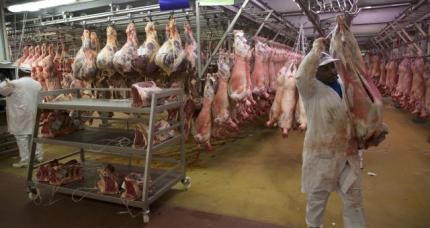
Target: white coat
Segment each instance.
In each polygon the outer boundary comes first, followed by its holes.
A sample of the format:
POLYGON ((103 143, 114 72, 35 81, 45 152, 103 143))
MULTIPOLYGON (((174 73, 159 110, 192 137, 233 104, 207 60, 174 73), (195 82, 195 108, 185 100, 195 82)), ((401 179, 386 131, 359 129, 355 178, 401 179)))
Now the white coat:
POLYGON ((0 94, 6 97, 6 111, 8 127, 8 131, 12 134, 17 135, 29 135, 33 134, 37 109, 38 97, 39 92, 42 88, 39 82, 36 81, 29 77, 24 77, 19 79, 11 81, 4 81, 0 83, 0 94))
POLYGON ((304 140, 303 153, 302 180, 302 192, 311 193, 309 192, 328 191, 330 192, 338 190, 345 192, 350 188, 352 184, 360 178, 359 171, 359 161, 357 153, 357 144, 354 138, 353 125, 349 115, 345 98, 345 92, 341 83, 343 99, 330 87, 316 79, 316 73, 320 60, 320 51, 313 48, 309 54, 304 58, 298 69, 296 76, 298 90, 302 99, 307 117, 308 125, 304 140), (345 166, 347 160, 350 164, 352 172, 340 183, 340 175, 345 166))

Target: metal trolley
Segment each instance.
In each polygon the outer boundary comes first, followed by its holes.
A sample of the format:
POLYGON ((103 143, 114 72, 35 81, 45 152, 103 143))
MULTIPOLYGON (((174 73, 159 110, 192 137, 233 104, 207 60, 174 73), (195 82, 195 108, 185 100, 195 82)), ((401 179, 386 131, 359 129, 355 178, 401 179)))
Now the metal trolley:
MULTIPOLYGON (((138 116, 133 120, 140 119, 139 115, 149 115, 148 145, 144 148, 134 148, 130 145, 126 147, 115 145, 106 145, 106 140, 122 137, 127 137, 132 143, 134 135, 134 131, 128 129, 128 122, 134 118, 114 119, 127 121, 127 129, 104 127, 95 128, 86 126, 84 130, 79 130, 70 134, 53 138, 38 137, 39 125, 35 126, 34 131, 27 180, 27 187, 29 199, 33 200, 39 195, 39 188, 47 188, 62 193, 114 203, 141 208, 143 209, 143 219, 145 223, 149 223, 149 206, 156 200, 181 180, 187 190, 191 185, 191 180, 186 174, 186 165, 184 147, 184 115, 183 111, 184 101, 184 93, 182 89, 163 89, 152 94, 151 106, 140 108, 132 108, 130 99, 81 99, 80 95, 82 90, 108 91, 113 89, 64 89, 52 91, 41 92, 36 117, 38 121, 43 110, 72 110, 77 112, 79 117, 81 111, 116 112, 131 113, 138 116), (126 202, 119 195, 105 195, 101 193, 87 190, 94 189, 98 176, 95 168, 103 166, 100 162, 85 160, 85 151, 122 156, 130 158, 137 158, 145 160, 143 167, 139 166, 123 165, 115 164, 116 171, 121 179, 129 172, 142 172, 144 176, 142 199, 126 202), (84 180, 59 186, 50 185, 46 183, 39 182, 33 178, 36 168, 51 161, 35 165, 35 159, 36 143, 51 144, 78 147, 78 151, 56 158, 59 161, 79 154, 84 176, 84 180), (155 131, 154 127, 157 115, 164 111, 179 108, 179 121, 173 123, 167 128, 155 131), (168 158, 157 156, 156 152, 162 148, 180 143, 180 159, 168 158), (179 133, 172 138, 154 145, 153 141, 155 135, 172 130, 176 129, 179 133), (42 102, 43 98, 57 96, 62 94, 73 94, 75 99, 64 101, 58 101, 42 102), (171 168, 163 169, 157 169, 151 168, 151 161, 161 161, 171 163, 171 168), (153 191, 150 193, 149 179, 153 180, 151 186, 153 191), (156 102, 164 98, 167 102, 156 102)), ((130 89, 115 89, 125 91, 130 89)))

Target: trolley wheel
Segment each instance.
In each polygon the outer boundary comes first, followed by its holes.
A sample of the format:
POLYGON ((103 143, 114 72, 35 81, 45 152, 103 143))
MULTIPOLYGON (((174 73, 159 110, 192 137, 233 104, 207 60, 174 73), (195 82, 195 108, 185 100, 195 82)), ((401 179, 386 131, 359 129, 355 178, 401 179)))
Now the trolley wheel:
POLYGON ((187 191, 190 187, 191 189, 191 178, 188 176, 185 177, 185 178, 181 180, 181 182, 184 186, 187 191))
POLYGON ((27 195, 29 200, 33 201, 38 199, 39 197, 40 199, 40 196, 37 188, 31 187, 29 187, 27 191, 28 191, 28 195, 27 195))
POLYGON ((144 212, 143 215, 143 221, 145 224, 149 223, 149 210, 148 210, 144 212))

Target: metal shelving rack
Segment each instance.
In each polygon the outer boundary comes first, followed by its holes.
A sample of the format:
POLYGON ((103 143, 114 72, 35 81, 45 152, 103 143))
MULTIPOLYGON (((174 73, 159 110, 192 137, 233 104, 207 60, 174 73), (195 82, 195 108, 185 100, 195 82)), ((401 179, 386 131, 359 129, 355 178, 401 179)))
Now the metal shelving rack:
MULTIPOLYGON (((106 145, 106 140, 124 137, 133 142, 134 132, 128 129, 114 128, 92 128, 88 127, 70 134, 53 138, 38 137, 39 125, 35 126, 27 178, 28 197, 33 200, 38 196, 38 188, 47 188, 62 193, 130 206, 143 208, 143 219, 145 223, 149 222, 149 206, 156 200, 180 181, 184 184, 185 188, 189 188, 191 184, 191 179, 185 175, 186 167, 184 147, 184 116, 183 112, 184 98, 184 93, 182 89, 163 89, 152 94, 151 106, 140 108, 133 108, 129 99, 118 100, 112 99, 81 99, 79 95, 82 89, 63 89, 61 90, 40 92, 36 119, 39 120, 42 110, 73 110, 78 112, 87 111, 132 113, 139 116, 135 118, 124 118, 125 121, 136 120, 141 120, 141 116, 149 115, 148 145, 144 148, 136 148, 111 145, 106 145), (145 160, 143 167, 135 166, 114 164, 121 181, 128 172, 140 172, 144 174, 143 192, 141 200, 130 201, 120 198, 120 194, 114 195, 106 195, 85 189, 94 188, 98 177, 96 168, 101 168, 101 164, 94 161, 86 161, 85 156, 86 151, 126 157, 140 158, 145 160), (63 145, 80 148, 79 150, 55 159, 62 160, 79 154, 84 176, 84 180, 59 186, 55 186, 33 180, 33 174, 36 168, 51 161, 36 165, 34 163, 35 157, 36 143, 63 145), (179 120, 167 128, 155 131, 154 127, 158 114, 166 110, 179 108, 179 120), (180 159, 164 158, 156 155, 159 149, 180 143, 180 159), (180 133, 154 146, 154 136, 175 129, 180 133), (43 98, 50 96, 57 96, 63 94, 71 94, 76 96, 75 100, 42 102, 43 98), (153 161, 161 161, 170 163, 174 167, 166 169, 155 169, 150 167, 153 161), (155 189, 150 195, 149 188, 155 189), (161 98, 165 102, 160 102, 161 98), (152 180, 151 185, 148 180, 152 180)), ((111 89, 87 89, 98 91, 105 91, 111 89)), ((129 91, 129 89, 115 89, 123 91, 129 91)))

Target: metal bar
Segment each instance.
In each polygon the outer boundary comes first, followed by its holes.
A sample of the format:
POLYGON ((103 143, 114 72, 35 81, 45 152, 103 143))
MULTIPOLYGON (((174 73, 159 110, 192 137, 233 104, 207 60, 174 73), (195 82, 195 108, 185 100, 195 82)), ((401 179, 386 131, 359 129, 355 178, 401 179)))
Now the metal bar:
POLYGON ((421 24, 415 23, 414 24, 415 26, 422 35, 427 36, 427 34, 422 28, 421 24))
POLYGON ((152 185, 156 186, 158 182, 159 182, 164 179, 168 176, 175 173, 175 172, 177 173, 176 169, 181 168, 181 165, 179 164, 171 168, 169 168, 169 170, 164 172, 164 173, 159 176, 153 180, 152 181, 152 185))
POLYGON ((9 47, 7 35, 5 32, 6 30, 5 23, 4 6, 4 2, 6 1, 0 0, 0 31, 1 29, 2 33, 0 33, 0 60, 5 60, 10 61, 11 59, 11 57, 9 51, 9 47))
POLYGON ((213 57, 218 51, 224 41, 236 23, 241 14, 243 10, 249 2, 251 0, 245 0, 241 6, 230 24, 215 48, 212 53, 205 65, 200 75, 199 74, 199 78, 202 78, 204 73, 205 73, 211 62, 213 58, 213 57))
POLYGON ((157 104, 157 98, 158 100, 157 94, 153 93, 151 97, 151 103, 150 116, 148 130, 149 128, 148 137, 148 144, 146 148, 145 164, 144 169, 144 179, 143 184, 142 201, 146 202, 145 203, 146 209, 149 207, 148 201, 149 193, 149 184, 150 186, 149 179, 151 175, 150 174, 150 169, 152 153, 153 142, 154 134, 153 135, 156 117, 156 113, 155 109, 157 104))
MULTIPOLYGON (((282 24, 286 24, 288 27, 292 28, 295 33, 297 29, 297 28, 289 22, 283 19, 279 16, 278 16, 276 12, 274 12, 272 17, 282 24)), ((263 10, 270 10, 269 7, 267 7, 264 5, 258 0, 251 0, 252 4, 258 7, 263 10)), ((271 10, 273 10, 272 8, 271 10)))
POLYGON ((200 15, 200 1, 198 0, 196 0, 195 4, 196 10, 196 21, 197 39, 197 75, 200 76, 202 71, 201 64, 202 66, 201 55, 201 40, 200 15))
POLYGON ((80 150, 74 152, 64 155, 65 156, 56 157, 55 159, 47 161, 44 162, 34 166, 34 169, 46 164, 47 164, 55 160, 61 160, 75 155, 80 153, 80 150))
POLYGON ((161 143, 157 144, 152 147, 152 152, 155 152, 162 148, 167 146, 170 145, 171 145, 179 141, 180 141, 181 135, 177 135, 172 138, 166 140, 161 143))
POLYGON ((155 131, 154 134, 156 135, 161 134, 165 132, 167 132, 173 129, 175 129, 179 127, 180 127, 180 123, 175 123, 177 124, 174 124, 166 128, 162 129, 158 131, 155 131))
POLYGON ((272 41, 275 41, 276 39, 280 33, 280 31, 278 31, 273 38, 272 41))
POLYGON ((260 33, 264 26, 266 21, 269 19, 273 12, 273 10, 270 10, 267 16, 266 16, 258 29, 255 34, 254 37, 258 36, 259 32, 260 33))
POLYGON ((415 48, 421 52, 423 51, 421 49, 416 42, 413 42, 414 41, 410 35, 404 30, 406 29, 401 29, 401 30, 405 35, 408 40, 412 42, 414 43, 412 43, 415 47, 415 48))
POLYGON ((180 146, 181 162, 183 175, 185 176, 186 170, 186 158, 184 146, 185 142, 185 138, 184 121, 184 107, 185 105, 184 96, 181 96, 181 107, 179 112, 180 130, 181 135, 180 142, 180 146))
POLYGON ((324 32, 321 27, 319 21, 318 23, 318 18, 316 18, 315 14, 308 10, 308 9, 304 1, 302 0, 295 0, 296 4, 297 3, 308 18, 310 22, 314 25, 315 28, 322 37, 326 37, 324 32))
POLYGON ((400 31, 396 31, 396 32, 401 39, 405 42, 407 43, 409 41, 407 39, 403 37, 402 33, 400 31))
MULTIPOLYGON (((33 130, 33 134, 31 137, 31 143, 30 141, 31 149, 30 154, 28 167, 27 170, 27 187, 30 189, 28 189, 29 191, 32 186, 33 188, 32 175, 33 177, 34 162, 36 150, 36 144, 35 139, 37 139, 39 131, 39 124, 35 124, 33 130)), ((37 109, 36 114, 36 119, 35 117, 36 123, 38 123, 40 122, 41 110, 39 109, 37 109)))
MULTIPOLYGON (((427 48, 427 55, 430 55, 430 39, 428 39, 427 48)), ((430 26, 428 26, 428 30, 427 33, 430 34, 430 26)))

